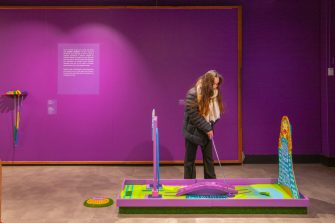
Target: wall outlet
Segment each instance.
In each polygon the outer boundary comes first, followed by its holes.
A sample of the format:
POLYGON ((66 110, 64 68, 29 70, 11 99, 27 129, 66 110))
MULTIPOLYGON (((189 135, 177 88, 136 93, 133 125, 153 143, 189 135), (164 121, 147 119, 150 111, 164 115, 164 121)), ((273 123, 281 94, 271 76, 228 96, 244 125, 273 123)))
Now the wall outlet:
POLYGON ((183 99, 179 99, 178 102, 179 105, 185 105, 185 100, 183 99))
POLYGON ((328 68, 328 76, 334 76, 334 68, 332 67, 330 68, 328 68))

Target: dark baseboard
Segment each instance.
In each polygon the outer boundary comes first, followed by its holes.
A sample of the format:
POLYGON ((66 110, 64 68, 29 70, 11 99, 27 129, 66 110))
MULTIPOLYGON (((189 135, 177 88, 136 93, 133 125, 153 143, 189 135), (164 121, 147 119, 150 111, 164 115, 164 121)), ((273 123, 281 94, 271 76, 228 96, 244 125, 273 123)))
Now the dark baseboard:
MULTIPOLYGON (((89 165, 106 166, 114 165, 131 166, 152 166, 152 161, 37 161, 0 161, 1 166, 34 166, 38 165, 43 166, 65 166, 80 165, 85 166, 89 165)), ((328 167, 335 167, 335 157, 329 157, 321 155, 293 155, 293 163, 297 164, 310 163, 320 163, 328 167)), ((278 164, 278 155, 245 155, 245 159, 243 161, 244 164, 278 164)), ((160 164, 161 166, 168 165, 183 165, 183 161, 178 160, 176 161, 161 161, 160 164)), ((229 165, 240 165, 240 162, 232 161, 228 161, 222 160, 220 164, 229 165)), ((202 165, 202 162, 196 162, 196 165, 202 165)), ((215 161, 215 165, 219 163, 215 161)))
MULTIPOLYGON (((293 155, 293 163, 299 163, 297 164, 306 163, 321 163, 326 166, 332 167, 335 166, 335 157, 329 157, 318 155, 293 155)), ((278 164, 278 156, 276 155, 245 155, 245 158, 243 162, 245 164, 278 164)))
POLYGON ((331 167, 335 167, 335 157, 331 157, 321 156, 320 159, 321 163, 325 165, 326 166, 331 167))
POLYGON ((245 158, 243 162, 245 164, 278 164, 278 156, 276 155, 245 155, 245 158))

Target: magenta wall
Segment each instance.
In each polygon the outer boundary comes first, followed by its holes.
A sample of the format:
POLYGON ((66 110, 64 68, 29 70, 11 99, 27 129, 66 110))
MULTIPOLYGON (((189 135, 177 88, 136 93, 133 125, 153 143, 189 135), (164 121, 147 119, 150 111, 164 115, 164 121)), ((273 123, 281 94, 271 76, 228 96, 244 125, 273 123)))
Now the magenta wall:
POLYGON ((217 128, 217 145, 220 149, 220 159, 237 160, 237 9, 234 10, 66 10, 1 10, 0 33, 1 50, 1 91, 18 88, 27 90, 29 94, 23 104, 19 145, 14 151, 12 147, 11 124, 11 114, 8 110, 12 105, 8 98, 2 97, 2 106, 7 108, 1 114, 0 140, 1 154, 4 160, 43 161, 80 161, 84 160, 121 161, 152 160, 151 125, 151 109, 156 108, 159 120, 161 151, 161 160, 184 160, 184 145, 182 133, 183 106, 179 102, 198 77, 210 69, 216 69, 224 75, 225 79, 223 91, 226 113, 217 128), (99 44, 100 52, 99 59, 100 80, 99 95, 57 95, 58 55, 58 43, 92 43, 99 44), (47 101, 50 99, 57 100, 57 115, 47 115, 47 101))
MULTIPOLYGON (((328 17, 325 18, 325 2, 335 5, 333 0, 283 1, 248 1, 240 0, 222 1, 218 0, 198 1, 176 1, 167 0, 158 2, 161 5, 223 5, 230 4, 243 6, 243 59, 242 82, 243 130, 243 147, 246 154, 253 155, 276 154, 280 120, 282 115, 288 115, 293 126, 293 154, 335 156, 334 132, 335 126, 333 116, 325 116, 329 114, 333 114, 335 110, 334 95, 334 78, 325 78, 323 75, 330 59, 327 55, 327 37, 324 31, 328 17)), ((204 64, 200 58, 204 51, 196 51, 193 57, 199 59, 189 68, 189 74, 193 76, 176 87, 176 91, 180 90, 180 94, 184 94, 184 89, 188 88, 192 79, 200 73, 191 67, 203 65, 202 69, 207 69, 209 64, 204 64)), ((102 109, 104 105, 91 104, 94 98, 87 97, 81 101, 74 97, 75 111, 84 111, 88 110, 93 112, 97 109, 102 109), (83 102, 87 102, 87 106, 82 106, 83 102)), ((96 126, 84 120, 77 120, 81 127, 91 126, 84 135, 86 145, 89 138, 101 125, 102 133, 108 125, 108 120, 96 126)), ((106 160, 110 160, 109 155, 116 152, 107 148, 102 151, 101 146, 106 142, 100 141, 100 143, 90 143, 102 157, 106 156, 106 160)), ((4 138, 0 140, 0 143, 7 143, 0 146, 5 149, 9 142, 10 135, 2 124, 0 130, 4 138)), ((94 1, 94 4, 105 4, 112 3, 117 5, 124 4, 141 4, 137 1, 94 1)), ((72 148, 67 147, 66 149, 53 152, 50 156, 56 160, 65 156, 72 148), (59 151, 65 154, 58 155, 59 151)), ((143 79, 135 80, 145 82, 165 80, 161 74, 143 79)), ((180 118, 181 107, 177 106, 170 116, 164 113, 164 117, 175 117, 180 118)), ((175 147, 169 154, 163 155, 168 159, 173 158, 171 154, 182 154, 179 148, 175 147)), ((71 30, 71 25, 62 24, 58 29, 60 33, 71 30)), ((38 138, 41 131, 36 130, 34 142, 46 147, 38 138)), ((182 140, 178 129, 175 143, 182 146, 182 140)), ((29 151, 37 155, 46 150, 33 148, 29 151)), ((140 1, 142 5, 155 5, 154 1, 140 1)), ((146 159, 151 156, 141 151, 140 158, 146 159)), ((76 149, 75 154, 87 153, 85 149, 76 149)), ((71 135, 67 131, 68 125, 58 131, 71 135)), ((148 63, 149 69, 155 70, 155 63, 148 63)), ((3 153, 10 159, 10 152, 7 148, 3 153)), ((44 101, 40 107, 45 113, 46 106, 44 101)), ((110 137, 120 137, 116 130, 110 137)), ((145 108, 149 111, 153 105, 148 103, 145 108)), ((8 119, 10 115, 2 113, 1 117, 8 119)), ((12 67, 18 64, 14 61, 7 65, 12 67)), ((13 36, 9 43, 14 43, 17 37, 13 36)), ((75 144, 69 135, 67 141, 75 144)), ((144 58, 155 59, 155 57, 150 55, 144 58)), ((162 88, 166 89, 167 82, 163 84, 162 88)), ((51 119, 61 118, 59 114, 51 119)), ((149 146, 149 140, 142 145, 149 146)), ((35 108, 31 108, 33 112, 39 112, 35 108)), ((57 140, 55 136, 55 140, 49 140, 50 144, 57 140)), ((9 3, 24 2, 16 0, 9 3)), ((180 75, 174 78, 180 81, 180 75)), ((91 26, 98 29, 95 23, 91 26)), ((29 71, 26 67, 21 70, 29 71)), ((137 133, 143 131, 138 128, 137 133)), ((148 47, 153 45, 146 43, 148 47)), ((125 61, 123 57, 119 61, 125 61)), ((168 60, 165 60, 168 68, 168 60)), ((106 120, 102 116, 100 120, 106 120)), ((224 122, 221 123, 224 130, 224 122)), ((30 95, 27 99, 32 100, 30 95)), ((147 136, 144 132, 142 137, 147 136)), ((32 2, 42 2, 37 0, 32 2)))

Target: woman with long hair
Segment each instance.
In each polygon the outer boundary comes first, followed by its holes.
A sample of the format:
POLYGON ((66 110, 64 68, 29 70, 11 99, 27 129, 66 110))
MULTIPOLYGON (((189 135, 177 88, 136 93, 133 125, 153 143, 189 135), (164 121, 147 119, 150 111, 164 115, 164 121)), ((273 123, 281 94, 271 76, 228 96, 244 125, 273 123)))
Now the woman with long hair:
POLYGON ((212 139, 214 134, 213 131, 214 124, 219 120, 220 116, 223 112, 223 107, 220 87, 223 81, 223 77, 215 70, 210 70, 200 77, 198 79, 195 84, 187 93, 185 103, 184 123, 183 132, 185 139, 185 147, 186 147, 184 163, 184 179, 192 179, 196 178, 196 170, 195 166, 196 152, 199 145, 202 151, 204 168, 204 179, 216 179, 212 154, 212 139))

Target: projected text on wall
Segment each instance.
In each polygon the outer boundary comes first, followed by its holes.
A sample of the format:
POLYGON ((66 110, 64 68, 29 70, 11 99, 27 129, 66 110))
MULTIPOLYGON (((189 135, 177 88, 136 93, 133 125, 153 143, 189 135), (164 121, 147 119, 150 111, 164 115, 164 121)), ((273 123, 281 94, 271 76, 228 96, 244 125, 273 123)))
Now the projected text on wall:
POLYGON ((59 63, 58 72, 58 94, 99 94, 99 68, 98 64, 99 50, 99 44, 58 44, 58 65, 59 63))
POLYGON ((94 73, 94 63, 95 49, 91 48, 64 48, 63 51, 63 75, 66 76, 87 75, 93 75, 94 73))

